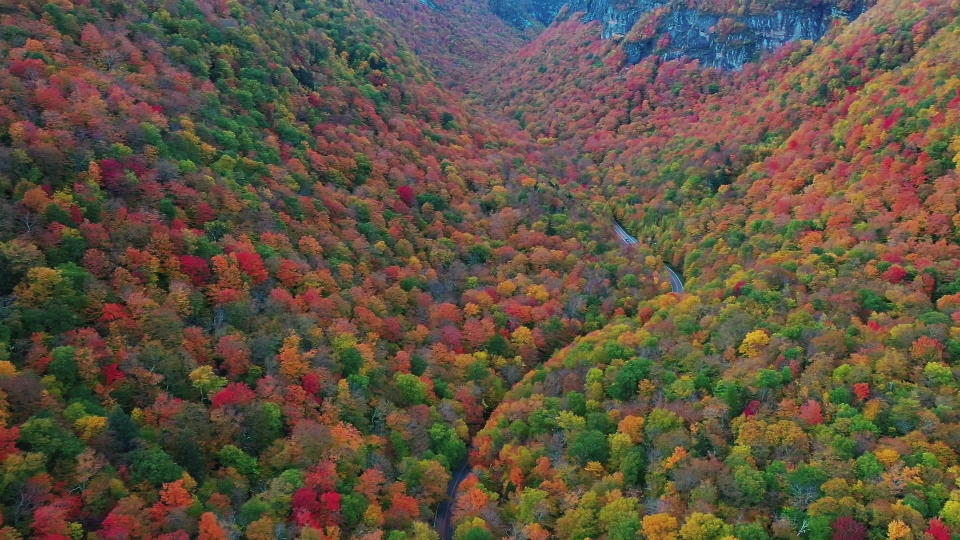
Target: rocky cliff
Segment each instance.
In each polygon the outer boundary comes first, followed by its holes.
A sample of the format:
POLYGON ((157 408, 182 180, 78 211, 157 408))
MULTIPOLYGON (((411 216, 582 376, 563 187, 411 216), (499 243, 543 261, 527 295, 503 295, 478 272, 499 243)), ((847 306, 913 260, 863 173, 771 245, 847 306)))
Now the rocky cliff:
POLYGON ((776 4, 755 12, 731 13, 700 6, 709 4, 658 0, 489 0, 491 9, 510 24, 520 27, 548 25, 558 18, 574 13, 583 13, 583 21, 600 21, 603 26, 603 38, 623 38, 631 61, 636 62, 652 53, 657 53, 669 59, 684 56, 700 59, 703 64, 730 69, 738 69, 764 51, 775 49, 793 40, 816 40, 823 36, 837 18, 854 19, 868 7, 869 0, 848 0, 844 2, 795 1, 776 4))

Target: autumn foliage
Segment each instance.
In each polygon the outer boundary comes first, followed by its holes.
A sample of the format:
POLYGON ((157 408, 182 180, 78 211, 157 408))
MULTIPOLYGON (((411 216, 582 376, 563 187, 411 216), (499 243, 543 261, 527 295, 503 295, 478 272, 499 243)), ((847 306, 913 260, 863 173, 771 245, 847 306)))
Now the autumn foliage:
MULTIPOLYGON (((950 538, 960 531, 957 361, 960 356, 960 207, 960 46, 956 2, 882 0, 856 23, 838 24, 821 44, 796 43, 733 74, 655 55, 630 66, 622 45, 572 18, 533 36, 502 28, 483 2, 332 1, 224 2, 205 0, 81 1, 0 5, 0 538, 113 538, 434 538, 433 519, 460 464, 473 467, 451 505, 455 537, 716 539, 821 538, 950 538), (640 243, 624 249, 610 229, 613 215, 640 243), (662 262, 682 272, 688 292, 672 293, 662 262), (446 89, 456 78, 469 97, 446 89), (448 29, 464 41, 445 46, 448 29)), ((716 1, 724 14, 747 6, 716 1)))

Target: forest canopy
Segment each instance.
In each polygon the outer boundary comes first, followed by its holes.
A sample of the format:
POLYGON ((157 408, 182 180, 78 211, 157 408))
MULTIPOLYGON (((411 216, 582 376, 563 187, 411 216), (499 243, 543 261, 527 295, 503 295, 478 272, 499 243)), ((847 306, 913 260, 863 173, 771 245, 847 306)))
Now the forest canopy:
MULTIPOLYGON (((539 33, 513 30, 480 1, 358 0, 218 1, 214 0, 30 1, 0 6, 0 535, 51 540, 346 538, 639 538, 671 540, 810 538, 947 540, 960 534, 958 363, 960 359, 960 177, 960 3, 882 0, 854 22, 837 22, 821 42, 794 42, 735 72, 653 52, 635 64, 619 40, 602 39, 599 25, 570 16, 539 33), (684 291, 671 286, 664 264, 683 275, 684 291), (625 246, 613 230, 620 222, 638 243, 625 246)), ((754 3, 718 6, 726 13, 767 9, 754 3)))

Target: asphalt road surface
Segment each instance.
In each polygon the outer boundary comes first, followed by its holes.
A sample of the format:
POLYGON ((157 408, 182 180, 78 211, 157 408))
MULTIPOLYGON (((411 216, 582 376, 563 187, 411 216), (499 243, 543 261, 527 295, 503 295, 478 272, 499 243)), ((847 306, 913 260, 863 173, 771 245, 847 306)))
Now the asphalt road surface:
MULTIPOLYGON (((677 272, 675 271, 669 266, 665 264, 666 268, 673 292, 680 293, 684 293, 684 282, 677 272)), ((618 223, 614 223, 614 229, 616 234, 624 244, 629 245, 638 244, 639 242, 635 237, 631 235, 618 223)))
POLYGON ((454 509, 456 505, 456 497, 459 486, 473 470, 466 459, 455 471, 448 485, 447 494, 447 499, 439 504, 435 518, 434 528, 438 533, 442 540, 448 540, 452 539, 454 530, 452 518, 454 509))

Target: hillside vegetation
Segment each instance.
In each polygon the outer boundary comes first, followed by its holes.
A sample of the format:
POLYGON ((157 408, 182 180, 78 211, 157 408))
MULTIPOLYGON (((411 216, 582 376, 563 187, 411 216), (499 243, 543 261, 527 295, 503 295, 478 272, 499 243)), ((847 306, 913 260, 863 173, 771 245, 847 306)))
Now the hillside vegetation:
POLYGON ((532 134, 578 151, 579 196, 600 211, 616 213, 643 241, 684 270, 688 294, 658 296, 643 304, 638 317, 617 322, 563 350, 513 388, 474 441, 473 465, 480 482, 465 482, 458 515, 464 529, 483 527, 498 535, 666 539, 763 538, 948 538, 958 528, 956 362, 960 358, 957 193, 960 149, 957 3, 883 2, 819 45, 799 44, 737 74, 701 69, 694 64, 651 60, 626 70, 615 43, 584 40, 593 29, 565 22, 493 69, 485 93, 532 134))
POLYGON ((451 469, 464 459, 470 434, 527 369, 583 331, 601 328, 611 317, 635 312, 638 301, 655 290, 634 265, 607 247, 615 242, 550 184, 539 146, 509 128, 474 115, 437 85, 418 59, 365 10, 350 2, 328 0, 248 3, 172 1, 21 3, 0 7, 0 359, 0 505, 4 538, 125 538, 378 536, 384 532, 431 537, 429 525, 451 469))
POLYGON ((17 539, 438 538, 432 524, 454 473, 467 458, 472 468, 454 500, 455 538, 645 538, 649 540, 951 539, 960 534, 960 371, 960 176, 960 2, 883 0, 853 23, 837 25, 820 43, 794 43, 735 73, 653 55, 633 66, 617 41, 599 39, 599 25, 570 18, 534 37, 509 30, 480 2, 353 1, 77 0, 0 5, 0 537, 17 539), (684 274, 686 293, 670 293, 663 262, 684 274), (623 249, 611 229, 614 217, 641 241, 623 249), (446 28, 464 39, 445 45, 446 28))

